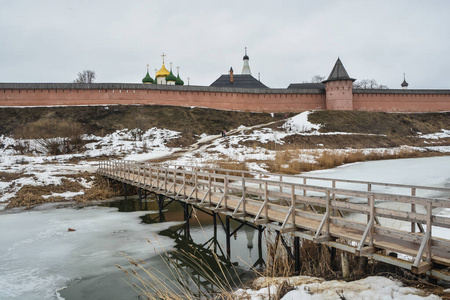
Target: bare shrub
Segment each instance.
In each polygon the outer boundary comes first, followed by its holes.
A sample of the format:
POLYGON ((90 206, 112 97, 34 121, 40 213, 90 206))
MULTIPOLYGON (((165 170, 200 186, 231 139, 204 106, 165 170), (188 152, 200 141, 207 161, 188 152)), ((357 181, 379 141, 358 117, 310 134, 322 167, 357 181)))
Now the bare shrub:
POLYGON ((29 141, 27 141, 19 140, 16 145, 15 145, 13 149, 19 153, 19 154, 24 155, 32 153, 31 147, 29 141))
MULTIPOLYGON (((51 119, 42 119, 29 123, 17 128, 14 133, 17 138, 36 139, 45 152, 45 153, 53 155, 66 154, 75 153, 81 151, 85 143, 82 138, 83 130, 82 124, 75 122, 71 122, 67 120, 54 119, 50 118, 51 119)), ((30 150, 19 145, 19 146, 19 150, 30 150)))
POLYGON ((131 129, 130 133, 133 140, 138 141, 142 141, 142 139, 143 131, 141 129, 137 128, 136 128, 132 130, 131 129))
POLYGON ((63 150, 64 141, 61 139, 55 138, 51 138, 53 139, 41 139, 37 140, 38 144, 44 149, 45 153, 52 155, 58 155, 64 153, 63 150))

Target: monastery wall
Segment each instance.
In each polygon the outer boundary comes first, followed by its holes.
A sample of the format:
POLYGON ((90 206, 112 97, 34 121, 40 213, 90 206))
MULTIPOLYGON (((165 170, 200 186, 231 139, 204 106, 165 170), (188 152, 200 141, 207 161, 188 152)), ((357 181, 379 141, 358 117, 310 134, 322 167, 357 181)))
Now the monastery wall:
POLYGON ((353 90, 353 109, 363 111, 399 112, 429 112, 450 111, 450 90, 353 90))
MULTIPOLYGON (((20 83, 14 84, 0 83, 0 106, 36 106, 91 105, 166 105, 192 107, 190 106, 229 110, 283 113, 327 109, 326 95, 324 90, 314 89, 252 89, 220 88, 189 86, 172 86, 133 84, 30 84, 20 83)), ((352 93, 353 110, 392 112, 429 112, 450 111, 450 90, 362 90, 354 89, 352 93)), ((328 107, 328 109, 343 109, 340 107, 328 107)))
POLYGON ((280 90, 258 89, 251 90, 247 89, 229 89, 225 88, 161 86, 146 87, 140 84, 138 89, 128 86, 122 86, 114 88, 98 86, 97 88, 84 89, 80 88, 74 89, 61 87, 57 88, 50 86, 46 88, 9 89, 0 85, 0 106, 47 106, 70 105, 135 105, 139 104, 156 105, 190 106, 203 107, 226 110, 234 110, 260 112, 297 112, 316 109, 316 110, 325 109, 325 95, 322 91, 310 90, 299 93, 284 89, 280 90))

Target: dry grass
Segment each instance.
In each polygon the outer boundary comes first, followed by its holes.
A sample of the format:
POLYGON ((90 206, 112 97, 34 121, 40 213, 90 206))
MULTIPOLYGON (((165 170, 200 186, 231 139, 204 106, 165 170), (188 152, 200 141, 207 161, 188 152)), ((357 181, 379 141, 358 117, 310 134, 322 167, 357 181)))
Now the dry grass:
POLYGON ((228 173, 223 171, 217 171, 218 174, 228 174, 232 176, 242 176, 246 177, 251 176, 247 173, 243 173, 240 171, 249 171, 249 170, 245 161, 244 162, 234 161, 230 159, 226 159, 224 160, 220 160, 212 162, 213 163, 217 165, 219 169, 228 170, 228 173))
POLYGON ((28 177, 32 175, 26 175, 22 173, 6 172, 0 172, 0 181, 5 182, 12 182, 10 181, 16 180, 22 177, 28 177))
POLYGON ((138 293, 140 298, 152 300, 167 299, 181 300, 200 299, 207 299, 228 300, 237 299, 233 292, 233 288, 236 284, 233 279, 238 277, 235 270, 232 265, 226 266, 215 256, 216 263, 220 270, 214 269, 208 264, 206 259, 200 259, 193 254, 183 250, 176 250, 170 253, 159 253, 165 264, 169 274, 165 274, 161 270, 148 265, 143 260, 137 260, 127 257, 132 269, 129 269, 116 265, 121 270, 126 274, 129 285, 138 293), (195 286, 196 279, 199 280, 198 276, 201 276, 201 280, 209 286, 208 291, 200 288, 192 289, 191 286, 195 286), (195 275, 191 274, 188 268, 182 265, 182 261, 187 262, 191 267, 196 269, 201 275, 195 275))
POLYGON ((17 127, 14 133, 16 138, 27 139, 47 139, 59 137, 65 137, 70 138, 79 136, 84 133, 83 127, 81 123, 70 121, 72 120, 64 120, 52 118, 44 118, 33 122, 27 123, 21 126, 17 127))
POLYGON ((392 151, 386 150, 381 152, 377 151, 375 152, 365 153, 361 150, 350 152, 331 151, 333 150, 320 152, 320 155, 315 152, 309 152, 299 149, 285 149, 276 153, 274 161, 264 161, 268 166, 268 172, 287 174, 291 175, 321 169, 333 168, 345 164, 357 162, 377 160, 390 159, 410 158, 417 157, 429 156, 431 153, 417 151, 409 149, 401 149, 397 151, 392 151), (300 154, 307 154, 315 156, 316 163, 304 162, 299 160, 300 154))
POLYGON ((64 201, 64 198, 58 196, 42 197, 45 195, 50 195, 53 193, 78 192, 85 189, 80 183, 63 178, 60 185, 35 186, 33 185, 26 185, 22 187, 10 201, 6 207, 7 209, 17 207, 24 207, 29 209, 37 205, 45 203, 58 202, 64 201))
MULTIPOLYGON (((326 246, 309 241, 310 240, 300 239, 300 274, 311 276, 328 278, 336 276, 331 263, 332 259, 330 251, 326 246)), ((267 231, 266 237, 267 257, 266 267, 262 275, 266 277, 288 277, 294 275, 294 261, 289 255, 286 249, 282 243, 281 239, 278 235, 274 235, 271 231, 267 231)), ((283 238, 286 244, 289 248, 293 249, 293 236, 289 234, 282 234, 283 238)))
POLYGON ((268 166, 270 172, 275 173, 279 173, 292 175, 297 174, 304 172, 315 170, 319 168, 317 164, 305 162, 303 162, 297 159, 301 154, 301 149, 296 149, 294 150, 285 150, 277 152, 273 161, 267 161, 266 163, 268 166))
POLYGON ((93 177, 93 174, 86 172, 82 172, 80 173, 74 174, 61 179, 61 184, 55 185, 53 184, 44 186, 26 185, 22 187, 10 201, 6 207, 7 208, 23 207, 29 209, 37 205, 46 203, 70 201, 83 202, 109 199, 115 196, 122 194, 121 185, 109 185, 101 177, 97 175, 93 177), (43 197, 54 193, 77 192, 81 191, 85 192, 83 194, 74 197, 68 200, 60 196, 55 196, 43 197), (78 182, 81 180, 94 181, 91 188, 87 189, 78 182))
POLYGON ((120 184, 113 184, 96 174, 93 185, 89 189, 85 190, 83 195, 79 195, 73 198, 78 203, 80 203, 101 200, 105 200, 110 199, 116 196, 123 195, 123 191, 120 184))
POLYGON ((382 152, 371 152, 366 154, 360 150, 353 152, 346 153, 342 154, 337 152, 328 151, 324 151, 316 160, 320 167, 321 168, 332 168, 343 164, 366 161, 378 160, 407 158, 420 157, 424 156, 424 153, 422 152, 409 149, 401 149, 397 151, 388 151, 386 150, 382 152))

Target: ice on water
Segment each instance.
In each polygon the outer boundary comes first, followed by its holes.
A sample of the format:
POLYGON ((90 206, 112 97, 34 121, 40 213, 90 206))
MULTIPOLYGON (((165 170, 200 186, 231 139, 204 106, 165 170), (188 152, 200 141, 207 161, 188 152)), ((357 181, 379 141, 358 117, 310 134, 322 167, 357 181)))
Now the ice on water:
POLYGON ((145 260, 155 255, 159 247, 170 249, 174 243, 171 239, 156 234, 174 224, 164 223, 150 225, 142 223, 139 218, 144 212, 118 213, 116 208, 94 207, 87 207, 82 209, 75 209, 71 208, 30 211, 0 215, 0 299, 57 299, 56 291, 77 278, 90 277, 110 272, 116 272, 119 277, 121 274, 114 264, 127 265, 124 255, 145 260), (155 242, 149 245, 147 238, 155 242), (77 229, 69 233, 68 228, 77 229))

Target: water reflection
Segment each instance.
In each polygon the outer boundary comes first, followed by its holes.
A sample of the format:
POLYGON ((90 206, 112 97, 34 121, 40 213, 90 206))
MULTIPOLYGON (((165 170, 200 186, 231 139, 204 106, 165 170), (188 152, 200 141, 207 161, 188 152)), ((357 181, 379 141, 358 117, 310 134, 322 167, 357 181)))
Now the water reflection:
MULTIPOLYGON (((193 208, 190 212, 190 222, 174 228, 170 228, 158 234, 172 238, 176 243, 174 249, 162 256, 169 262, 168 267, 183 269, 184 276, 174 276, 180 285, 189 285, 190 290, 194 290, 201 295, 211 295, 218 290, 217 283, 226 284, 233 288, 254 277, 253 268, 261 268, 264 264, 263 258, 266 252, 263 241, 262 231, 234 219, 229 220, 231 236, 231 248, 229 260, 226 245, 225 216, 218 214, 212 215, 208 212, 193 208)), ((153 211, 150 213, 144 214, 140 217, 144 223, 150 224, 169 221, 184 221, 185 215, 185 210, 182 203, 166 199, 164 211, 159 212, 158 200, 149 195, 146 199, 129 199, 120 201, 110 202, 109 206, 116 207, 121 211, 127 212, 132 211, 153 211)))

